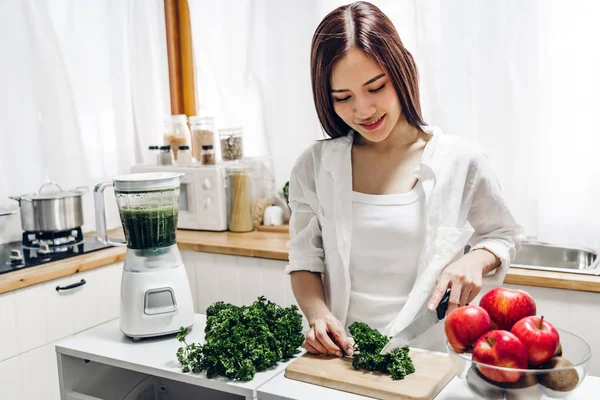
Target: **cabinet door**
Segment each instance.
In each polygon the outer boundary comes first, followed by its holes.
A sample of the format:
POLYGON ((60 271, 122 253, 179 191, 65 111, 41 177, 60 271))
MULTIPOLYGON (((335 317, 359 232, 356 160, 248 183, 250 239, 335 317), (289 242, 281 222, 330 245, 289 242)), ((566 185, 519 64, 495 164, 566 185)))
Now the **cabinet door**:
POLYGON ((120 288, 122 269, 122 263, 118 263, 84 272, 75 276, 75 280, 78 281, 85 278, 86 283, 73 291, 73 333, 77 333, 116 318, 119 316, 120 302, 120 288))
POLYGON ((9 358, 16 356, 19 352, 19 348, 16 307, 14 291, 0 295, 0 362, 9 358))
POLYGON ((58 372, 54 342, 35 349, 20 355, 19 358, 21 393, 19 399, 28 400, 44 399, 45 400, 58 400, 60 397, 58 372))
POLYGON ((18 356, 0 362, 0 386, 2 394, 0 398, 5 399, 23 399, 21 388, 21 378, 20 357, 18 356))

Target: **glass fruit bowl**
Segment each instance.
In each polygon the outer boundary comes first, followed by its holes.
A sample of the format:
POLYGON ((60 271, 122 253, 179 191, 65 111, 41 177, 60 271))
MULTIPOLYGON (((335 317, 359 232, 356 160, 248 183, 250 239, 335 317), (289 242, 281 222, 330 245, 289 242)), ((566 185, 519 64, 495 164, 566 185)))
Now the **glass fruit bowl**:
POLYGON ((543 400, 576 398, 571 396, 587 375, 589 362, 591 355, 591 347, 585 340, 570 332, 556 328, 559 333, 562 350, 561 358, 552 360, 569 360, 573 365, 552 368, 548 366, 535 369, 518 369, 498 367, 473 361, 470 353, 456 353, 446 340, 446 346, 449 356, 452 361, 456 375, 473 394, 483 399, 494 400, 543 400), (519 378, 515 383, 502 383, 491 380, 491 376, 501 379, 513 380, 519 378))

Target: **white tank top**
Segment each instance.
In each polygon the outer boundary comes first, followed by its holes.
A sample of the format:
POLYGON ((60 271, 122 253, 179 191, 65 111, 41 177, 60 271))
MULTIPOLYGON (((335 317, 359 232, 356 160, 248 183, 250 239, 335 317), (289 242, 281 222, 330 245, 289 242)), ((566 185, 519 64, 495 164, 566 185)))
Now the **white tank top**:
POLYGON ((375 195, 353 192, 352 219, 352 241, 350 259, 351 292, 346 329, 355 321, 364 322, 373 328, 382 331, 397 315, 405 303, 416 278, 418 258, 424 242, 425 226, 425 207, 423 190, 419 180, 409 193, 385 195, 375 195))

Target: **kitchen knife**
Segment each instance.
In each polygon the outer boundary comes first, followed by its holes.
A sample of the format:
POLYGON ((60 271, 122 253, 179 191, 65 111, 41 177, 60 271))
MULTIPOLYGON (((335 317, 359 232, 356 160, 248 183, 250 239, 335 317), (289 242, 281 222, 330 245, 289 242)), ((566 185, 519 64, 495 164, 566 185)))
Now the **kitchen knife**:
POLYGON ((403 330, 394 336, 383 348, 380 353, 382 355, 389 354, 393 349, 400 348, 408 344, 414 339, 436 324, 444 318, 447 310, 451 289, 447 289, 445 294, 437 307, 435 311, 428 310, 416 319, 403 330))

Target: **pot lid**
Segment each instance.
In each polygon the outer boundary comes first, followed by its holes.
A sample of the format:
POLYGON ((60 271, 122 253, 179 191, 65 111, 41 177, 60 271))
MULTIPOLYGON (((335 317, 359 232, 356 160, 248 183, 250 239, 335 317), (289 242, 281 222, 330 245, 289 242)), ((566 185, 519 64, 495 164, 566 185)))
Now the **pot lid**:
POLYGON ((75 189, 71 190, 63 190, 59 185, 54 182, 49 181, 43 184, 36 193, 30 194, 21 195, 19 199, 34 200, 46 200, 66 198, 74 197, 83 195, 88 189, 84 187, 79 187, 75 189), (50 186, 54 186, 54 190, 46 189, 50 186))

